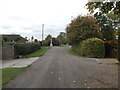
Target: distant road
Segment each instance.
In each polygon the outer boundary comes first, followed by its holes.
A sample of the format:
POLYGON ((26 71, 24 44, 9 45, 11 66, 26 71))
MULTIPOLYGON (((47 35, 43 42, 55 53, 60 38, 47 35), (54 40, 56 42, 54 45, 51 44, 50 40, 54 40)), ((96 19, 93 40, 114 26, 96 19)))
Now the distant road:
POLYGON ((85 58, 83 58, 69 54, 67 51, 68 48, 64 47, 54 47, 47 52, 46 52, 44 56, 40 57, 36 62, 35 61, 31 67, 30 67, 16 78, 16 79, 10 82, 7 86, 7 88, 112 88, 117 88, 118 84, 118 68, 116 65, 112 65, 102 64, 98 62, 93 59, 85 58))

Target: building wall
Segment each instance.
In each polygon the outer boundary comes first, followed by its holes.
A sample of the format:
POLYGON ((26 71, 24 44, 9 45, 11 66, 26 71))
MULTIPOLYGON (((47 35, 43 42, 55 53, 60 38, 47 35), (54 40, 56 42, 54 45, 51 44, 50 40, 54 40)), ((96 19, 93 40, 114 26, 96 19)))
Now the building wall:
POLYGON ((11 46, 2 47, 2 60, 7 60, 15 58, 14 57, 14 46, 13 45, 11 46))

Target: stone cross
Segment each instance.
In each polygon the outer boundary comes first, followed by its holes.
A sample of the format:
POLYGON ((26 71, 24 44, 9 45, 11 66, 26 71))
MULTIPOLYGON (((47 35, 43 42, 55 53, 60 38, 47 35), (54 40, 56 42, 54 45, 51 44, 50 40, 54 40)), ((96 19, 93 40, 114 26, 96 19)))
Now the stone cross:
POLYGON ((53 46, 52 42, 52 38, 50 41, 50 46, 53 46))

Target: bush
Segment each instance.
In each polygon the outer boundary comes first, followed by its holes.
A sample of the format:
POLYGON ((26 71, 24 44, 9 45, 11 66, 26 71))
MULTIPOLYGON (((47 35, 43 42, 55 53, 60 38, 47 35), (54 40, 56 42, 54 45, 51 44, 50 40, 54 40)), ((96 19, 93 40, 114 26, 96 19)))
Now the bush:
POLYGON ((42 46, 50 46, 50 40, 42 40, 44 41, 40 41, 42 42, 42 46))
POLYGON ((117 57, 117 42, 111 41, 105 41, 105 57, 108 57, 113 58, 117 57))
POLYGON ((91 39, 84 40, 84 41, 80 43, 79 48, 79 50, 78 50, 80 54, 80 55, 93 58, 101 58, 105 57, 105 50, 104 41, 100 40, 102 39, 94 38, 89 38, 91 39))
POLYGON ((15 50, 15 54, 17 54, 14 56, 18 57, 20 55, 25 55, 33 52, 41 48, 41 44, 35 43, 29 43, 25 44, 17 44, 14 46, 15 50))

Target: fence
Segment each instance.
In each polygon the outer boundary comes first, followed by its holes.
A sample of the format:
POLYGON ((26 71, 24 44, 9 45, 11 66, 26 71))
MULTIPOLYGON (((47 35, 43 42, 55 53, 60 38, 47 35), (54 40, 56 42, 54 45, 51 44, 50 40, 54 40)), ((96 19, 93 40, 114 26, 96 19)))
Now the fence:
POLYGON ((14 47, 15 46, 12 45, 8 46, 2 47, 2 60, 7 60, 15 58, 14 57, 14 47))

